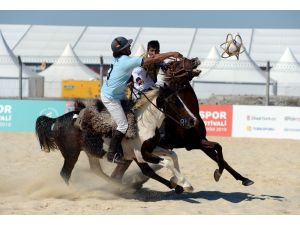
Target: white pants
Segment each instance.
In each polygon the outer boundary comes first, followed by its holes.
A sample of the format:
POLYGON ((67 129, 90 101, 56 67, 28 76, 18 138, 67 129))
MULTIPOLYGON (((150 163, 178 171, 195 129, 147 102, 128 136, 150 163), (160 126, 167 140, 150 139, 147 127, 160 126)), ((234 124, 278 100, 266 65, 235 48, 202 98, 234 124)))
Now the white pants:
POLYGON ((113 120, 116 122, 117 126, 117 128, 116 129, 124 134, 125 134, 128 128, 128 122, 125 114, 121 105, 121 103, 119 100, 111 99, 108 98, 101 94, 101 99, 103 103, 111 115, 113 120))

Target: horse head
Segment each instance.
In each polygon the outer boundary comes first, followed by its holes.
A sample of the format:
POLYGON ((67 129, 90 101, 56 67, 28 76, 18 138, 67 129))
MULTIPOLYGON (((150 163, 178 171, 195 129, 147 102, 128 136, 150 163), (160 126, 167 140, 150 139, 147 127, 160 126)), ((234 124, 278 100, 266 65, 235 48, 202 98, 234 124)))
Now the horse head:
POLYGON ((166 84, 162 87, 160 87, 159 94, 156 100, 156 104, 158 108, 162 109, 166 117, 172 120, 178 124, 186 129, 189 129, 193 127, 198 123, 198 119, 195 116, 188 108, 182 100, 180 96, 178 95, 178 91, 175 91, 166 85, 166 84))
MULTIPOLYGON (((176 91, 178 95, 184 103, 193 114, 199 114, 199 106, 197 97, 191 85, 190 86, 190 81, 195 77, 199 76, 201 70, 196 69, 200 65, 200 61, 197 57, 192 59, 184 58, 177 60, 171 61, 165 65, 163 69, 165 73, 164 78, 165 83, 174 91, 176 91)), ((200 115, 196 117, 200 120, 200 115)))
POLYGON ((177 60, 173 60, 169 62, 162 66, 162 69, 165 74, 165 80, 167 84, 174 83, 183 83, 191 81, 194 77, 198 76, 201 72, 201 70, 197 70, 197 67, 201 64, 200 60, 196 57, 197 58, 187 59, 189 58, 184 58, 177 60))
POLYGON ((172 61, 168 63, 164 69, 164 80, 167 85, 171 89, 176 93, 187 108, 197 119, 197 124, 188 131, 179 126, 169 119, 166 119, 166 123, 165 128, 170 137, 172 136, 176 137, 175 139, 171 138, 171 143, 176 142, 176 146, 178 144, 177 141, 181 142, 182 139, 184 143, 186 139, 187 141, 186 143, 193 140, 194 138, 201 139, 206 137, 206 132, 205 125, 199 113, 199 104, 198 99, 194 90, 190 83, 193 78, 202 72, 196 68, 200 65, 200 60, 197 58, 190 59, 184 58, 177 61, 172 61))

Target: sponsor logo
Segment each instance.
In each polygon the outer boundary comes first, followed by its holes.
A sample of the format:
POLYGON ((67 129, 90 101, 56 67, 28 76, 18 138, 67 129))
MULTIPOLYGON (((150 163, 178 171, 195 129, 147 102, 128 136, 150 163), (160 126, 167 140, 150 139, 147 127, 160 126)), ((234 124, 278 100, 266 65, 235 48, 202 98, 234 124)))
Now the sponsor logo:
POLYGON ((276 121, 276 117, 264 116, 259 116, 247 115, 246 118, 249 122, 251 120, 256 121, 276 121))
POLYGON ((74 89, 75 88, 74 85, 64 85, 64 89, 74 89))
POLYGON ((300 132, 300 128, 284 128, 284 131, 287 132, 300 132))
POLYGON ((200 115, 204 122, 206 127, 207 135, 212 136, 231 136, 232 130, 232 105, 201 105, 200 115))
POLYGON ((200 115, 202 119, 227 119, 227 113, 224 111, 200 111, 200 115))
POLYGON ((0 104, 0 127, 11 127, 12 123, 11 125, 12 117, 12 106, 10 105, 4 105, 0 104))
POLYGON ((12 106, 10 105, 1 105, 0 103, 0 114, 11 114, 12 112, 12 106))
POLYGON ((246 129, 246 131, 250 132, 255 131, 275 131, 276 129, 272 127, 259 127, 251 126, 247 126, 246 129))
POLYGON ((284 121, 298 122, 300 122, 300 117, 286 116, 284 117, 284 121))

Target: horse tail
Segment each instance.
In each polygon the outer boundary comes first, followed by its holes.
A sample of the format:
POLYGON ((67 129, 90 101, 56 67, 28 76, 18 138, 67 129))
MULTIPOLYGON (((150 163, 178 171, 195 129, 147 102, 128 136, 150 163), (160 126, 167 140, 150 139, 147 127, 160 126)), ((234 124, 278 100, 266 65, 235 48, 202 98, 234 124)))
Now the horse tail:
POLYGON ((51 118, 44 115, 40 116, 39 116, 36 121, 35 131, 39 141, 41 149, 47 152, 50 152, 51 149, 55 149, 57 148, 52 131, 53 124, 57 121, 56 120, 55 118, 51 118))

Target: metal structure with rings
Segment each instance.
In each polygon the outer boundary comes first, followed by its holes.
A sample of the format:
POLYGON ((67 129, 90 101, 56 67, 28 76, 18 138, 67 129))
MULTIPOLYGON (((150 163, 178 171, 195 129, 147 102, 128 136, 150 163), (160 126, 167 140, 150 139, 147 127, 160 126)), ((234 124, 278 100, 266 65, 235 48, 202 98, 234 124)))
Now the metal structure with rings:
POLYGON ((220 46, 224 52, 221 55, 222 58, 228 58, 232 56, 236 56, 237 60, 239 60, 239 55, 245 51, 245 48, 243 44, 241 36, 238 34, 237 34, 234 39, 232 34, 227 34, 226 41, 220 45, 220 46))

